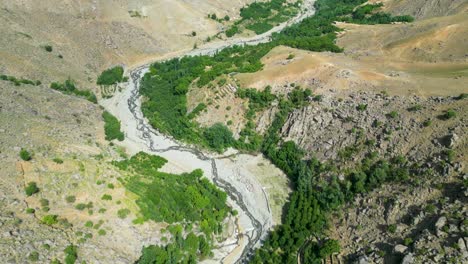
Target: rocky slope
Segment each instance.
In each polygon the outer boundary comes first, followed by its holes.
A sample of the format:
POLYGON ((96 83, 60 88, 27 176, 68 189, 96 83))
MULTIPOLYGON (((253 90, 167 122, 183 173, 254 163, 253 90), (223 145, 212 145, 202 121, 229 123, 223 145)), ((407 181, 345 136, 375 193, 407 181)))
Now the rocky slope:
POLYGON ((38 254, 38 260, 42 263, 47 263, 56 258, 63 261, 65 247, 71 244, 78 245, 79 259, 95 263, 102 261, 109 263, 128 263, 138 259, 143 243, 155 243, 155 235, 162 226, 152 223, 136 227, 130 222, 133 214, 124 219, 118 217, 117 211, 123 208, 129 208, 136 213, 134 199, 125 195, 125 189, 117 180, 120 174, 108 161, 125 154, 120 148, 110 146, 104 141, 103 122, 101 116, 102 110, 96 105, 84 100, 61 94, 43 86, 34 86, 26 85, 16 86, 4 81, 0 81, 0 113, 1 133, 0 142, 2 174, 0 185, 2 207, 0 225, 2 262, 15 263, 26 263, 32 259, 31 255, 38 254), (36 182, 40 192, 31 196, 26 195, 24 188, 29 182, 36 182), (50 226, 41 223, 46 215, 57 215, 58 225, 50 226), (31 161, 24 161, 19 158, 20 149, 28 150, 32 155, 31 161), (101 199, 104 194, 113 195, 114 202, 108 202, 101 199), (89 204, 85 210, 76 209, 78 204, 89 204))
POLYGON ((15 1, 1 0, 0 21, 3 25, 0 30, 0 55, 3 59, 0 63, 0 72, 10 75, 45 81, 63 80, 69 77, 78 81, 80 85, 89 88, 93 88, 97 76, 103 70, 116 64, 134 65, 143 61, 152 61, 156 57, 172 52, 192 48, 195 43, 201 43, 209 36, 215 35, 224 25, 206 17, 208 13, 215 13, 222 17, 227 14, 234 19, 239 16, 239 9, 250 1, 239 0, 235 1, 212 0, 208 1, 177 1, 155 0, 136 1, 132 0, 106 1, 87 0, 83 1, 65 1, 57 0, 40 2, 28 0, 15 1), (49 44, 53 49, 49 53, 43 48, 49 44), (192 36, 193 31, 198 32, 197 36, 192 36))

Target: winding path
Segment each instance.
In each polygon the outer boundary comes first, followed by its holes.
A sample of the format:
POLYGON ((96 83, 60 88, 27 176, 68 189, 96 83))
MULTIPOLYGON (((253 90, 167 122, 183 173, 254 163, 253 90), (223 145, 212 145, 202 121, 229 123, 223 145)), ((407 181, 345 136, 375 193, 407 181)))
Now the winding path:
MULTIPOLYGON (((141 105, 139 91, 140 81, 149 68, 149 63, 133 69, 130 73, 130 81, 127 88, 121 93, 115 95, 112 99, 104 100, 101 104, 121 120, 123 129, 126 135, 126 143, 128 148, 133 149, 133 152, 142 151, 148 151, 162 155, 171 153, 171 157, 189 155, 195 162, 199 162, 201 167, 206 162, 205 172, 211 169, 211 179, 216 185, 227 193, 231 201, 240 209, 245 222, 251 222, 246 224, 242 235, 247 236, 247 243, 243 246, 241 254, 232 258, 234 262, 239 263, 245 262, 254 247, 259 245, 273 224, 268 200, 261 186, 253 191, 249 190, 231 178, 227 178, 224 173, 220 173, 218 165, 225 166, 221 161, 227 157, 218 157, 206 154, 192 146, 188 146, 173 140, 169 137, 165 136, 154 130, 144 117, 141 111, 141 105), (260 192, 260 194, 251 194, 246 192, 260 192), (125 103, 125 109, 122 108, 125 103)), ((227 40, 223 42, 212 42, 198 49, 187 52, 182 56, 212 55, 222 49, 236 45, 253 45, 268 42, 272 33, 281 31, 286 26, 299 22, 303 19, 314 14, 313 0, 305 0, 300 13, 295 17, 263 34, 248 38, 236 38, 227 40)), ((241 247, 238 233, 236 244, 241 247)), ((225 260, 228 256, 223 256, 221 262, 231 262, 225 260)), ((242 177, 246 173, 242 172, 242 177)))

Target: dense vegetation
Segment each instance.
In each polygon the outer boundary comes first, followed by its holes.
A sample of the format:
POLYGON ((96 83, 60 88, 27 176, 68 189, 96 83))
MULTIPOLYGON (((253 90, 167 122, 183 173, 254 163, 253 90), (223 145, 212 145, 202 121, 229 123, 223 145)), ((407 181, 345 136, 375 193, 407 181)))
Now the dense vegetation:
POLYGON ((205 130, 203 135, 207 142, 208 146, 215 150, 219 152, 223 152, 224 150, 232 145, 234 141, 233 137, 233 133, 224 125, 220 123, 217 123, 212 126, 208 128, 205 130))
POLYGON ((186 94, 191 84, 198 78, 194 85, 203 86, 214 80, 218 76, 232 72, 254 72, 262 68, 260 58, 264 56, 271 48, 269 44, 252 47, 233 47, 222 51, 213 57, 205 56, 186 57, 153 64, 149 72, 143 77, 140 92, 150 100, 143 102, 142 108, 143 112, 153 126, 161 131, 169 134, 178 139, 219 150, 229 145, 217 146, 210 144, 210 139, 206 137, 205 129, 190 121, 193 116, 187 113, 187 107, 186 94))
POLYGON ((283 142, 278 132, 286 120, 290 112, 306 103, 310 93, 297 89, 288 96, 288 100, 284 99, 280 101, 280 109, 266 135, 262 147, 262 151, 272 162, 286 173, 293 183, 294 191, 290 197, 290 201, 286 208, 283 223, 272 232, 261 248, 257 250, 252 260, 253 263, 297 263, 297 255, 300 253, 303 263, 320 263, 323 258, 339 250, 339 245, 337 241, 326 239, 322 231, 326 229, 328 214, 340 208, 344 203, 353 199, 355 195, 368 192, 386 182, 409 180, 409 175, 417 169, 411 166, 403 157, 396 157, 390 160, 378 159, 376 154, 370 151, 366 158, 352 170, 340 171, 329 163, 322 163, 314 159, 306 159, 306 153, 299 148, 293 141, 283 142), (339 181, 338 176, 341 172, 346 176, 344 181, 339 181))
POLYGON ((97 82, 98 85, 113 85, 122 82, 124 79, 123 75, 124 71, 123 67, 119 66, 117 66, 106 70, 102 72, 100 76, 98 77, 97 82))
MULTIPOLYGON (((241 133, 241 138, 231 144, 240 149, 261 150, 272 162, 286 173, 293 183, 294 189, 290 197, 290 203, 286 206, 283 224, 275 229, 269 236, 262 247, 256 251, 252 261, 256 263, 297 263, 298 253, 304 263, 320 263, 323 258, 339 250, 339 242, 323 237, 329 214, 357 195, 369 191, 385 182, 406 180, 412 172, 408 163, 401 156, 390 160, 377 159, 376 155, 370 151, 368 157, 352 170, 340 171, 329 163, 322 163, 314 159, 306 159, 307 155, 293 142, 282 142, 279 132, 290 112, 305 105, 312 96, 310 91, 296 88, 288 96, 276 98, 267 88, 263 93, 248 89, 240 89, 237 96, 249 99, 248 123, 241 133), (269 105, 273 100, 277 100, 279 109, 271 126, 263 138, 255 134, 252 119, 256 112, 269 105), (346 180, 340 182, 337 177, 340 173, 345 175, 346 180)), ((225 49, 212 56, 196 56, 155 63, 142 80, 141 93, 149 99, 143 103, 142 110, 154 127, 179 139, 210 147, 208 133, 187 117, 186 94, 190 85, 202 86, 207 84, 224 74, 235 72, 254 72, 263 68, 260 59, 277 45, 282 45, 314 51, 326 51, 339 52, 343 50, 335 45, 336 33, 339 29, 333 25, 333 21, 350 21, 354 23, 388 23, 396 21, 410 21, 409 17, 395 17, 377 12, 374 6, 357 7, 366 0, 318 0, 315 5, 317 11, 315 15, 272 36, 272 42, 255 46, 234 47, 225 49)), ((243 11, 243 18, 268 16, 268 12, 254 4, 255 9, 243 11)), ((157 254, 158 250, 171 250, 157 247, 142 252, 148 255, 157 254)), ((363 111, 368 106, 361 106, 363 111)), ((352 153, 350 149, 345 153, 352 153)))
POLYGON ((368 24, 387 24, 395 22, 410 22, 414 21, 414 18, 410 16, 392 16, 387 13, 376 12, 376 10, 384 5, 380 3, 378 4, 367 4, 359 7, 354 10, 351 15, 340 19, 341 21, 353 23, 368 24))
POLYGON ((241 19, 237 21, 225 32, 227 37, 231 37, 240 32, 239 26, 255 32, 257 34, 265 33, 277 25, 288 20, 288 19, 297 15, 299 8, 300 1, 296 1, 290 4, 287 0, 270 0, 272 1, 256 2, 250 4, 245 7, 241 8, 240 13, 241 19))
MULTIPOLYGON (((277 45, 284 45, 314 51, 327 51, 340 52, 341 48, 335 45, 336 32, 340 30, 333 25, 334 21, 342 19, 352 15, 355 7, 366 1, 362 0, 320 0, 316 2, 317 14, 287 28, 280 33, 274 35, 270 43, 253 46, 233 47, 225 49, 212 56, 202 56, 186 57, 153 64, 150 68, 150 72, 146 74, 142 80, 140 93, 150 99, 143 103, 142 108, 144 114, 153 126, 163 132, 172 135, 177 139, 220 150, 230 145, 213 146, 206 137, 205 129, 192 122, 193 115, 187 114, 187 105, 186 94, 191 85, 204 86, 211 82, 221 75, 236 72, 256 72, 262 68, 261 58, 277 45)), ((244 19, 249 19, 255 15, 262 17, 266 15, 264 8, 256 7, 264 3, 252 3, 252 10, 246 9, 242 11, 244 19)), ((251 146, 244 146, 245 141, 237 144, 233 141, 233 145, 252 150, 256 148, 251 146)), ((281 6, 278 1, 270 1, 268 5, 281 6)), ((354 19, 354 23, 366 21, 354 19)))
POLYGON ((198 258, 203 259, 211 254, 211 245, 204 235, 197 236, 192 232, 189 233, 184 237, 181 226, 170 227, 171 234, 172 236, 171 243, 165 246, 161 246, 151 245, 143 249, 141 258, 136 262, 139 264, 168 263, 172 264, 187 263, 196 263, 198 258))
POLYGON ((71 94, 86 99, 91 102, 96 103, 97 103, 97 99, 95 94, 91 91, 87 90, 81 90, 77 89, 73 80, 69 79, 67 79, 64 83, 54 82, 51 83, 50 88, 62 92, 66 94, 71 94))
POLYGON ((132 175, 122 181, 127 189, 140 197, 136 202, 140 209, 140 217, 134 222, 142 222, 148 220, 173 224, 171 231, 173 242, 164 247, 154 246, 144 248, 140 263, 164 263, 170 258, 172 263, 177 263, 191 261, 191 263, 198 258, 208 256, 211 251, 213 236, 222 230, 221 222, 232 211, 226 204, 227 196, 207 179, 202 177, 204 173, 200 170, 178 175, 165 173, 157 171, 168 161, 161 157, 141 152, 128 159, 113 164, 121 169, 128 172, 132 175), (186 232, 176 223, 184 223, 186 232))
POLYGON ((116 139, 120 141, 124 141, 124 134, 121 130, 121 124, 119 120, 114 116, 105 110, 102 115, 103 118, 105 123, 104 127, 105 133, 105 138, 110 141, 116 139))
POLYGON ((180 175, 176 175, 159 172, 158 169, 168 161, 160 157, 147 154, 140 152, 128 160, 115 162, 116 166, 122 169, 133 172, 136 176, 131 177, 125 182, 125 186, 140 197, 137 202, 141 210, 142 217, 146 220, 150 219, 159 222, 176 223, 184 220, 193 222, 200 221, 202 230, 206 229, 207 234, 218 229, 218 223, 223 220, 230 210, 225 203, 227 198, 225 193, 219 190, 205 178, 202 177, 202 171, 198 170, 188 173, 180 175))
POLYGON ((22 84, 27 84, 31 85, 38 86, 41 84, 41 81, 37 80, 35 81, 27 79, 21 78, 22 79, 18 79, 15 77, 2 74, 1 76, 0 74, 0 80, 8 81, 13 83, 15 86, 19 86, 22 84))

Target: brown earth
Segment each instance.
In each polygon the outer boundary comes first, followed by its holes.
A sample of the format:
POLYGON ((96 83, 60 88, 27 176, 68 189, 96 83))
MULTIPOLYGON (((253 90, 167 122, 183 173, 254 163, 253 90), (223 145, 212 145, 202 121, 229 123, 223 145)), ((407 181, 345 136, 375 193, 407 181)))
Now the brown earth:
POLYGON ((200 43, 220 30, 223 25, 207 18, 207 13, 215 13, 219 16, 229 15, 233 19, 237 17, 240 8, 250 1, 246 0, 227 1, 219 0, 204 1, 200 0, 192 1, 147 0, 141 1, 130 0, 104 1, 89 0, 83 1, 60 0, 44 1, 20 0, 22 1, 3 1, 0 11, 1 34, 0 45, 0 73, 37 80, 47 83, 58 80, 62 81, 68 77, 76 80, 84 88, 92 88, 99 73, 106 68, 119 64, 130 66, 153 60, 161 55, 182 50, 190 50, 196 42, 200 43), (49 53, 44 50, 43 45, 51 45, 54 50, 49 53), (195 37, 191 36, 192 31, 198 32, 195 37), (58 58, 61 54, 63 59, 58 58))

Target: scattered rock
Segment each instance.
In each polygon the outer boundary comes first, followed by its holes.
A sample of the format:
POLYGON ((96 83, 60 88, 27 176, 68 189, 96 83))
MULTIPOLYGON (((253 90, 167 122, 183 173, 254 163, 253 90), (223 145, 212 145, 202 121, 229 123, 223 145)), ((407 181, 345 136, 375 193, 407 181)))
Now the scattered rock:
POLYGON ((412 253, 410 253, 406 255, 405 256, 402 261, 401 263, 404 264, 413 264, 414 262, 414 258, 412 253))
POLYGON ((403 245, 399 244, 394 247, 394 252, 397 253, 403 253, 407 251, 408 249, 409 248, 403 245))
POLYGON ((444 216, 443 216, 439 218, 435 224, 436 230, 440 230, 447 222, 447 218, 444 216))

